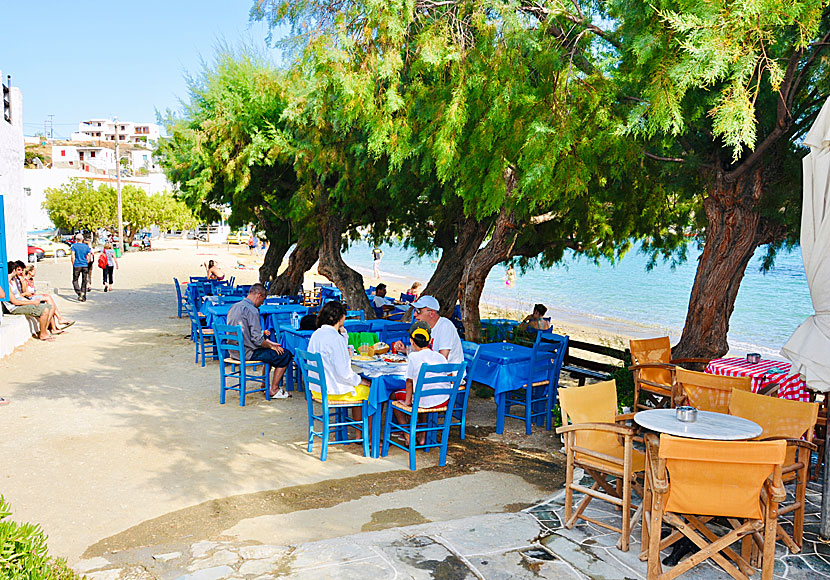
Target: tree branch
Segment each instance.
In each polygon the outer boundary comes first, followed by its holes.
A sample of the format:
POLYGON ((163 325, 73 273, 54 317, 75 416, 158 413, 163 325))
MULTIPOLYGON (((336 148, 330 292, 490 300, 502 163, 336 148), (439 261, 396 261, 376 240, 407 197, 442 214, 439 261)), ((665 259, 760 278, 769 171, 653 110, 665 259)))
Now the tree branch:
POLYGON ((660 156, 650 153, 646 151, 644 155, 648 158, 659 161, 681 163, 685 163, 688 161, 684 158, 672 157, 668 157, 660 156))

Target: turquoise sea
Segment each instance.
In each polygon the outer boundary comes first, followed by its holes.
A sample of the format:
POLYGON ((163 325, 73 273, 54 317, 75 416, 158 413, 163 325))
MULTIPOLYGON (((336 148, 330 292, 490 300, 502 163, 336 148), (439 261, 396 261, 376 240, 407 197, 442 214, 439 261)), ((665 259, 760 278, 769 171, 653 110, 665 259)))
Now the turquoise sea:
MULTIPOLYGON (((604 262, 599 265, 572 255, 551 270, 536 269, 522 274, 517 270, 518 280, 513 288, 505 286, 505 265, 496 266, 488 277, 483 297, 484 302, 510 310, 529 311, 533 303, 540 302, 547 306, 554 321, 559 320, 633 336, 654 336, 667 333, 677 340, 683 327, 699 251, 690 247, 688 261, 673 268, 660 262, 652 271, 646 271, 647 256, 633 249, 617 265, 604 262)), ((765 249, 760 247, 747 269, 730 322, 729 342, 732 353, 755 351, 775 356, 798 325, 813 312, 800 250, 778 253, 773 270, 760 272, 760 259, 765 249)), ((425 285, 436 266, 430 258, 418 258, 399 246, 383 245, 384 256, 381 265, 382 281, 404 283, 419 279, 425 285)), ((371 247, 365 243, 355 243, 344 256, 347 263, 365 275, 372 270, 371 247)))

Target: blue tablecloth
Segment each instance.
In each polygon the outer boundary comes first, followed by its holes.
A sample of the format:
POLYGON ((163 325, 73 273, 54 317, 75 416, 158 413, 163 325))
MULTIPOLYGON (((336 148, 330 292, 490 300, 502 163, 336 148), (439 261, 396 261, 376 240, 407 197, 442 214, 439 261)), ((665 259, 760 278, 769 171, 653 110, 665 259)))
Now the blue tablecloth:
POLYGON ((369 397, 367 401, 368 410, 371 417, 372 425, 371 457, 375 458, 379 457, 381 445, 381 437, 383 429, 382 417, 383 407, 384 403, 388 401, 392 393, 406 388, 405 378, 401 375, 382 375, 378 377, 371 378, 371 384, 369 397))
MULTIPOLYGON (((271 325, 267 324, 270 315, 278 313, 286 313, 297 312, 303 315, 307 313, 307 307, 296 305, 275 305, 263 304, 259 309, 262 321, 263 329, 271 325)), ((224 324, 232 304, 221 304, 215 305, 205 302, 202 309, 203 312, 208 319, 208 324, 212 325, 215 319, 224 324)))
POLYGON ((519 387, 526 378, 532 355, 532 348, 500 342, 479 345, 479 360, 470 373, 469 380, 487 385, 494 389, 496 397, 504 392, 519 387))

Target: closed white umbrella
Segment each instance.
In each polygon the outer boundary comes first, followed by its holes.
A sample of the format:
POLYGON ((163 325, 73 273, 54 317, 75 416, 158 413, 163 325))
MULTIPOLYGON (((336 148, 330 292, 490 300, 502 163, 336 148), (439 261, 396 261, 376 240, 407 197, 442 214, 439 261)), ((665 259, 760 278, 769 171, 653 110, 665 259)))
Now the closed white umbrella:
MULTIPOLYGON (((781 350, 781 354, 793 363, 793 371, 803 375, 810 389, 826 393, 830 390, 830 99, 827 100, 813 126, 805 138, 805 144, 810 147, 810 152, 803 160, 803 203, 800 241, 805 270, 815 313, 799 326, 781 350)), ((820 532, 823 538, 830 537, 830 479, 827 472, 830 462, 826 458, 820 532)), ((825 458, 830 454, 830 446, 825 447, 825 458)))

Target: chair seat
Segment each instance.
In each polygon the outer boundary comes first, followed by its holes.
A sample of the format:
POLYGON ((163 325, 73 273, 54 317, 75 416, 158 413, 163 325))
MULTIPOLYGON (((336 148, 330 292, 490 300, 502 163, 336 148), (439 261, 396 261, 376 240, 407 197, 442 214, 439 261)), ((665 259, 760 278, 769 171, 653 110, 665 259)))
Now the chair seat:
MULTIPOLYGON (((361 406, 363 401, 337 401, 329 400, 328 403, 330 407, 337 406, 361 406)), ((312 395, 312 400, 318 403, 322 403, 322 399, 312 395)))
MULTIPOLYGON (((426 413, 443 412, 447 410, 447 406, 445 405, 440 407, 428 408, 419 408, 418 413, 426 413)), ((412 407, 404 404, 398 401, 394 401, 396 402, 392 402, 392 406, 407 412, 412 412, 412 407)))
MULTIPOLYGON (((230 364, 234 364, 239 365, 241 360, 229 357, 228 357, 223 359, 223 362, 230 364)), ((245 366, 255 366, 267 364, 262 361, 245 361, 245 366)))
POLYGON ((202 330, 202 334, 205 335, 213 335, 214 333, 213 329, 207 328, 203 328, 202 330))

